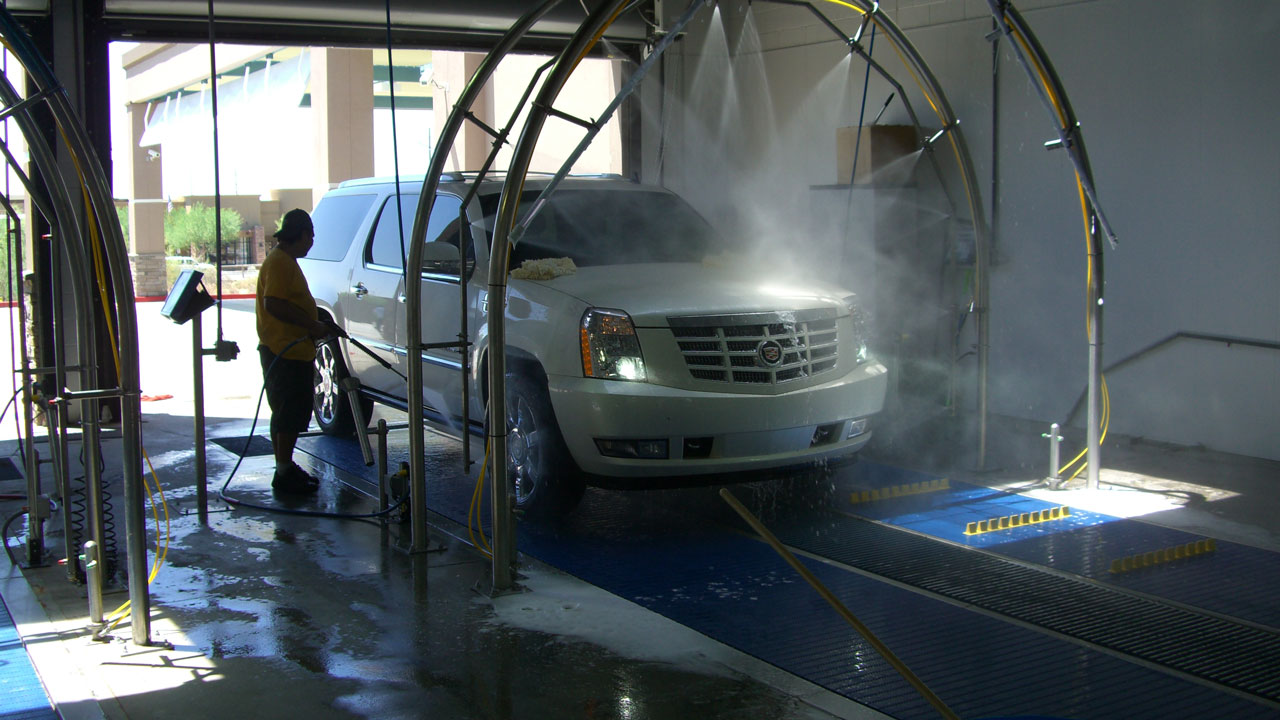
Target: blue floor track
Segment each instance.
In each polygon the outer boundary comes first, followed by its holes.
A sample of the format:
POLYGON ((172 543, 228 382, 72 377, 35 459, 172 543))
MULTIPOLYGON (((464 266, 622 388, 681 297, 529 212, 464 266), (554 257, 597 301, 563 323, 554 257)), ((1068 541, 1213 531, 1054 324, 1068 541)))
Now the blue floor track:
POLYGON ((33 667, 6 606, 0 597, 0 720, 54 720, 58 718, 33 667))
MULTIPOLYGON (((709 489, 636 493, 589 490, 583 504, 566 523, 552 524, 519 523, 518 547, 522 552, 787 671, 896 718, 934 718, 938 714, 767 545, 749 533, 709 489)), ((1025 716, 1129 720, 1145 718, 1275 718, 1280 712, 1264 703, 1153 668, 1032 627, 916 592, 829 562, 804 557, 805 565, 962 718, 1025 716)), ((1258 577, 1280 578, 1277 554, 1220 541, 1212 554, 1114 576, 1109 570, 1113 559, 1197 539, 1186 533, 1072 509, 1069 518, 979 535, 964 535, 967 522, 1050 509, 1052 504, 972 485, 950 483, 935 492, 911 492, 938 485, 938 478, 863 462, 836 472, 837 511, 979 550, 1278 628, 1275 597, 1258 577), (896 486, 902 494, 871 502, 843 501, 864 490, 891 490, 896 486)), ((428 503, 431 509, 464 524, 473 483, 455 473, 429 479, 428 503)), ((303 438, 298 447, 366 480, 372 478, 355 445, 324 438, 303 438)), ((732 490, 770 524, 768 493, 741 485, 732 490)), ((392 443, 391 465, 407 457, 407 447, 392 443)))

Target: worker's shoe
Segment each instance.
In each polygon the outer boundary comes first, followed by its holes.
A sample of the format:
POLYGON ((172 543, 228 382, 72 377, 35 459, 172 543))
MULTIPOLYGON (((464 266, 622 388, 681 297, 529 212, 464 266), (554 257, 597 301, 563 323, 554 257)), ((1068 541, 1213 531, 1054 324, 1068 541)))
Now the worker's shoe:
POLYGON ((314 493, 318 486, 318 481, 313 483, 308 480, 309 476, 295 465, 282 469, 277 468, 272 483, 273 491, 286 494, 305 494, 314 493))
POLYGON ((301 479, 314 491, 318 487, 320 483, 319 479, 307 472, 296 464, 292 464, 290 472, 293 475, 301 479))

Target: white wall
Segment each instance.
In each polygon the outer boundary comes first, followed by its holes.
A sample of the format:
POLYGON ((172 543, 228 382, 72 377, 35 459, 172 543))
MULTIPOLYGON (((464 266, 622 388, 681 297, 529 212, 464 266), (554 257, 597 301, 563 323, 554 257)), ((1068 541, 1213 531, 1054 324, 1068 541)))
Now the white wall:
MULTIPOLYGON (((1272 76, 1280 63, 1280 5, 1269 0, 1240 0, 1227 4, 1179 0, 1104 0, 1077 2, 1015 2, 1051 57, 1082 124, 1102 208, 1119 234, 1120 248, 1105 252, 1104 364, 1114 362, 1180 330, 1280 342, 1280 147, 1273 128, 1280 113, 1280 85, 1272 76)), ((768 192, 756 181, 728 205, 734 210, 763 198, 800 215, 809 207, 809 186, 835 183, 835 129, 857 124, 865 65, 857 59, 841 66, 845 52, 837 39, 805 10, 756 2, 750 11, 722 1, 720 18, 701 16, 667 59, 663 180, 676 189, 704 195, 713 172, 702 146, 726 139, 719 167, 739 176, 767 169, 768 192), (724 60, 714 49, 718 45, 755 53, 756 59, 724 60), (734 86, 766 98, 724 105, 734 86), (715 63, 734 82, 706 80, 715 63), (762 68, 752 83, 742 84, 752 64, 762 68), (744 122, 725 123, 726 107, 744 122)), ((1077 195, 1067 154, 1042 149, 1055 129, 1007 46, 999 62, 999 173, 995 260, 991 275, 991 412, 1051 422, 1064 420, 1086 384, 1085 239, 1077 195)), ((1181 340, 1108 376, 1112 409, 1110 431, 1280 460, 1280 351, 1181 340)), ((962 122, 988 212, 992 195, 992 62, 987 4, 980 0, 880 2, 925 58, 962 122)), ((873 55, 903 84, 923 124, 937 126, 932 112, 881 33, 873 55)), ((815 2, 848 33, 854 32, 857 16, 836 3, 815 2)), ((867 98, 868 122, 891 89, 873 75, 867 98)), ((881 123, 906 123, 904 105, 895 100, 881 123)), ((936 155, 950 176, 954 166, 949 146, 936 155)), ((950 185, 966 217, 961 188, 951 176, 950 185)), ((646 101, 646 120, 657 123, 653 100, 646 101)), ((656 175, 653 145, 644 166, 656 175)), ((917 170, 924 190, 933 174, 917 170)), ((946 205, 934 196, 930 208, 946 205)))

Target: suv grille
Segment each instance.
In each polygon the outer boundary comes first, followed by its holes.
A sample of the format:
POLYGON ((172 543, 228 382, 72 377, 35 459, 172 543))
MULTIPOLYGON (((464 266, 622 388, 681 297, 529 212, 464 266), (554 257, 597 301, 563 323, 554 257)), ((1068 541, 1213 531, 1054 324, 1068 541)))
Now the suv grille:
POLYGON ((837 321, 836 310, 810 310, 806 311, 691 317, 669 317, 668 321, 691 374, 695 379, 743 384, 774 385, 812 377, 835 369, 837 360, 837 321))

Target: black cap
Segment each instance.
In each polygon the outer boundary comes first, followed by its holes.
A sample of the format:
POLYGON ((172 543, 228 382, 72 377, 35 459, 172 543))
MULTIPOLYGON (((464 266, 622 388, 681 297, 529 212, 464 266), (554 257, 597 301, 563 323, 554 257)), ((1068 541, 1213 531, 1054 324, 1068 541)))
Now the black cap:
POLYGON ((280 229, 273 236, 282 242, 291 242, 299 239, 304 232, 314 228, 310 217, 307 212, 301 209, 293 209, 286 213, 283 217, 280 229))

